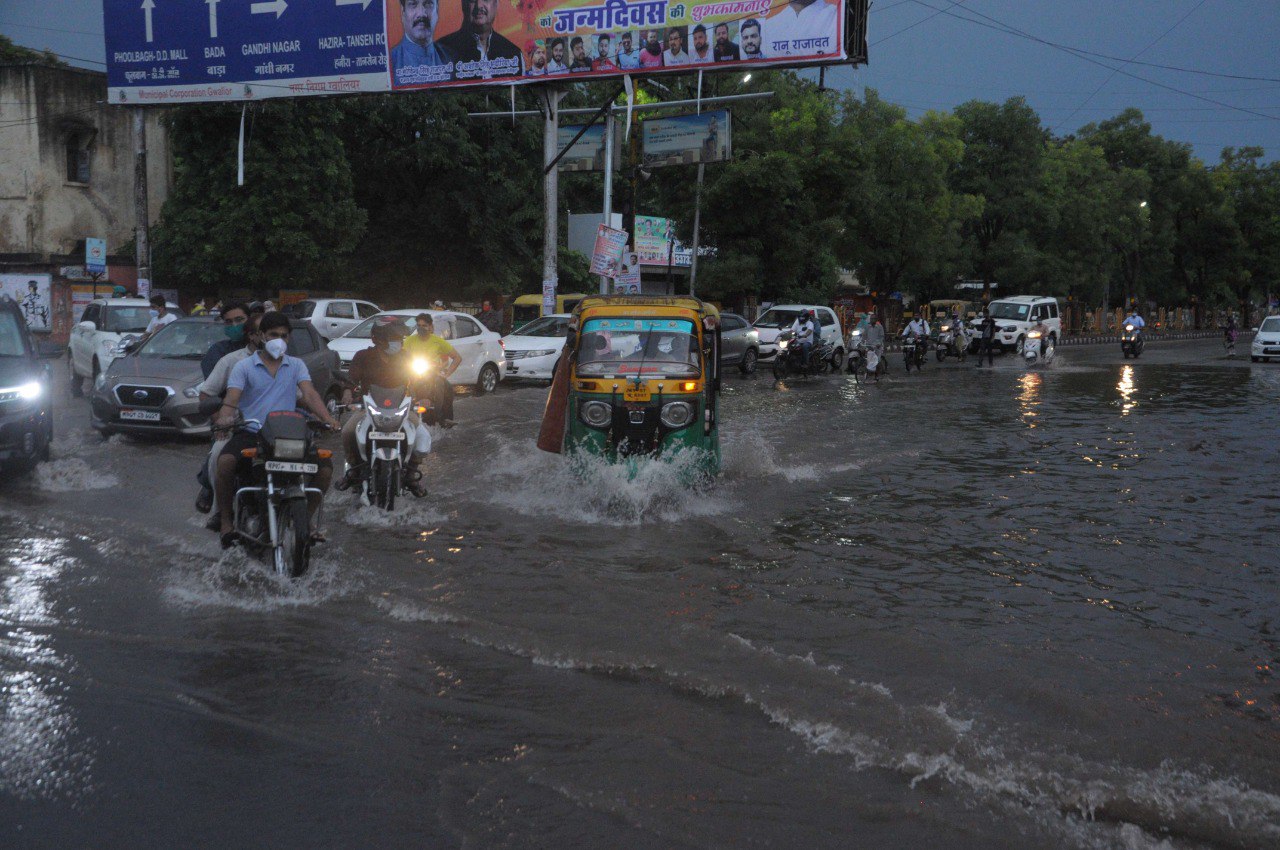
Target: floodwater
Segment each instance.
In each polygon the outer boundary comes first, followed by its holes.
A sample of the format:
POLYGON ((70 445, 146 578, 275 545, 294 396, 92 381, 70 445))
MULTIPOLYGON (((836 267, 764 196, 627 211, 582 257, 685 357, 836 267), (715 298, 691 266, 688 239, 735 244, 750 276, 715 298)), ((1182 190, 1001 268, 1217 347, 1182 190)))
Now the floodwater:
POLYGON ((546 390, 528 385, 458 402, 459 427, 438 437, 428 498, 385 516, 335 492, 325 508, 330 540, 305 580, 283 584, 238 551, 223 553, 191 507, 201 443, 102 440, 87 429, 87 405, 59 387, 57 459, 33 476, 0 484, 0 846, 156 846, 676 848, 1019 847, 1152 848, 1280 847, 1280 599, 1276 534, 1280 366, 1223 360, 1216 342, 1152 343, 1140 361, 1122 361, 1117 347, 1064 349, 1051 368, 1026 373, 1010 355, 988 371, 949 362, 906 376, 897 356, 879 387, 830 376, 775 385, 769 376, 729 376, 723 398, 725 474, 704 492, 683 490, 672 467, 656 463, 632 481, 599 467, 579 477, 532 446, 546 390))

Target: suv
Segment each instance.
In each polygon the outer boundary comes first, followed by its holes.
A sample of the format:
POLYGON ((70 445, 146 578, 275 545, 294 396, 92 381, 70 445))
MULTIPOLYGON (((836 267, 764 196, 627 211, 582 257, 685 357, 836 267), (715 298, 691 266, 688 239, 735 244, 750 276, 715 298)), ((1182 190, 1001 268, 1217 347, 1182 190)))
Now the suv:
MULTIPOLYGON (((1061 323, 1057 299, 1044 296, 1017 296, 992 301, 987 308, 996 323, 996 332, 994 342, 1002 352, 1012 350, 1022 354, 1027 331, 1042 319, 1049 329, 1049 339, 1046 344, 1053 348, 1061 338, 1061 323)), ((976 340, 970 346, 970 352, 976 351, 978 344, 976 340)))
POLYGON ((759 359, 763 361, 773 358, 777 353, 778 349, 776 340, 781 332, 789 329, 801 313, 806 310, 813 313, 819 326, 821 340, 828 342, 834 346, 833 363, 837 370, 844 361, 844 337, 838 317, 830 307, 810 305, 775 305, 758 317, 753 326, 759 331, 759 359))
MULTIPOLYGON (((78 324, 72 328, 68 343, 68 367, 72 394, 78 396, 83 392, 82 380, 89 378, 94 382, 119 354, 115 349, 125 335, 142 335, 150 322, 150 301, 139 298, 101 298, 93 301, 86 307, 78 324)), ((175 303, 167 303, 167 310, 178 316, 183 315, 175 303)))
POLYGON ((39 461, 48 459, 53 436, 51 376, 49 366, 37 361, 59 356, 62 348, 46 341, 36 344, 33 340, 19 304, 8 296, 0 296, 0 464, 26 470, 33 468, 39 461))
POLYGON ((381 309, 370 302, 352 299, 308 299, 290 306, 289 315, 294 319, 300 319, 308 321, 324 339, 331 340, 340 337, 364 320, 380 313, 381 309))

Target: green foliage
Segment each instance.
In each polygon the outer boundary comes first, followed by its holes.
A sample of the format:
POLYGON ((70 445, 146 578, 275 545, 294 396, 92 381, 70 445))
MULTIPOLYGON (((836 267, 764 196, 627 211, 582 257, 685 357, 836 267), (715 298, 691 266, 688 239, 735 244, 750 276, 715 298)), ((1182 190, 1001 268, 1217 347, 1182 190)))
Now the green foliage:
POLYGON ((0 64, 34 63, 56 67, 69 67, 68 64, 48 49, 41 51, 17 45, 8 37, 0 34, 0 64))

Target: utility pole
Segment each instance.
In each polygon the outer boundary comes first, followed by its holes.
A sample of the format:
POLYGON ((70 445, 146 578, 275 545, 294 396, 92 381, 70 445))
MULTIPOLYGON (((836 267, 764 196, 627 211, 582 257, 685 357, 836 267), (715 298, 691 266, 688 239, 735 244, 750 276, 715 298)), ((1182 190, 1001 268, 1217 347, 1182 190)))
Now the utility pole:
MULTIPOLYGON (((604 143, 605 147, 604 164, 604 176, 603 207, 604 223, 606 227, 612 227, 612 204, 614 162, 613 151, 615 119, 612 108, 606 112, 604 120, 604 143)), ((609 295, 610 280, 606 275, 600 275, 600 295, 609 295)))
POLYGON ((543 316, 555 312, 555 296, 558 283, 558 168, 551 166, 558 153, 558 122, 559 104, 564 94, 563 90, 550 84, 542 88, 545 108, 543 113, 544 123, 544 247, 543 270, 543 316))
POLYGON ((151 258, 149 240, 149 218, 147 172, 147 153, 145 111, 139 107, 133 107, 133 130, 135 150, 134 176, 135 204, 135 258, 137 270, 137 293, 139 297, 149 297, 151 290, 151 258))

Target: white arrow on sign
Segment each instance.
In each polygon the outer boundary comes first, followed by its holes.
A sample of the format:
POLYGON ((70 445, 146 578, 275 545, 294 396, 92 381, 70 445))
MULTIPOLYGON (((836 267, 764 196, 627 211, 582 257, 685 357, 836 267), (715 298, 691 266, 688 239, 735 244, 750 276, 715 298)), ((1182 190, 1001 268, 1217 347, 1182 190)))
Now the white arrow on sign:
POLYGON ((209 16, 210 38, 218 39, 217 5, 221 0, 205 0, 209 7, 209 16))
POLYGON ((289 5, 285 0, 270 0, 270 2, 254 2, 251 6, 251 14, 275 13, 278 20, 283 14, 289 5))
POLYGON ((153 30, 152 11, 155 7, 155 0, 143 0, 141 8, 144 12, 145 18, 145 40, 149 43, 153 42, 153 30))
POLYGON ((363 10, 367 10, 372 0, 335 0, 336 6, 361 5, 363 10))

